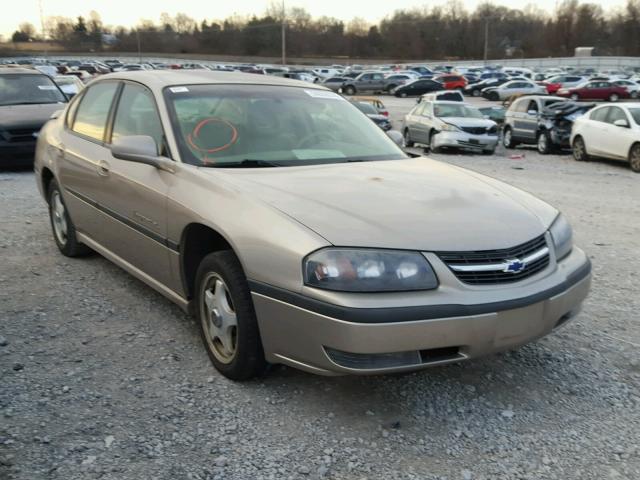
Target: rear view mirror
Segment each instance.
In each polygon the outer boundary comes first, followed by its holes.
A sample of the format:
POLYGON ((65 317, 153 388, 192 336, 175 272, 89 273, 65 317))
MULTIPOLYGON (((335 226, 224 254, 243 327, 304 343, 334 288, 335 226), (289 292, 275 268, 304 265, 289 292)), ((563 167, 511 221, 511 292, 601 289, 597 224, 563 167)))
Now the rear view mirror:
POLYGON ((399 131, 395 130, 390 130, 386 132, 387 136, 395 142, 398 146, 402 146, 403 144, 403 136, 399 131))
POLYGON ((625 128, 629 128, 629 124, 627 120, 621 119, 617 119, 619 120, 614 121, 614 125, 620 127, 625 128))
POLYGON ((155 141, 151 136, 141 135, 134 135, 132 136, 124 136, 114 139, 111 148, 111 152, 114 158, 150 165, 158 169, 174 173, 173 162, 158 155, 157 147, 155 141))

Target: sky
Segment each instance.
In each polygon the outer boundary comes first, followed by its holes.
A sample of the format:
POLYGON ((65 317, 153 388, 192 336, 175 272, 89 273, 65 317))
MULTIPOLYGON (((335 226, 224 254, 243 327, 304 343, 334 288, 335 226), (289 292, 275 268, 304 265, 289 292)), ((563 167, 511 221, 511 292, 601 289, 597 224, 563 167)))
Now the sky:
MULTIPOLYGON (((6 40, 21 22, 31 22, 40 30, 40 15, 39 4, 41 3, 44 16, 57 16, 76 17, 80 15, 87 16, 91 10, 97 11, 106 25, 115 25, 134 26, 141 19, 148 19, 158 22, 161 13, 166 12, 172 15, 182 12, 199 21, 225 18, 235 14, 243 15, 262 14, 272 0, 92 0, 20 0, 16 1, 4 0, 8 4, 3 7, 0 17, 0 33, 6 40)), ((304 7, 313 17, 330 16, 349 21, 356 16, 374 23, 391 14, 397 9, 441 5, 445 4, 447 0, 393 0, 389 2, 381 0, 285 0, 287 7, 304 7)), ((493 0, 492 3, 517 8, 524 8, 529 4, 533 4, 538 8, 552 13, 557 0, 493 0)), ((590 0, 590 3, 599 3, 606 9, 623 6, 626 0, 590 0)), ((468 10, 472 10, 483 0, 462 0, 468 10)))

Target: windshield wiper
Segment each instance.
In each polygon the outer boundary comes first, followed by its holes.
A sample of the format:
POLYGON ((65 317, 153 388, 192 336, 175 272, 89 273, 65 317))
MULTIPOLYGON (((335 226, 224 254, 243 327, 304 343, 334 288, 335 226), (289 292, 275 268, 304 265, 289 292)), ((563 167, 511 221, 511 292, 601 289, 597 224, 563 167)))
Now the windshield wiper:
POLYGON ((24 105, 45 104, 51 104, 62 103, 57 101, 50 102, 52 101, 41 102, 33 101, 30 101, 26 102, 18 102, 4 103, 0 104, 0 106, 9 106, 24 105))
POLYGON ((276 163, 264 160, 254 159, 246 159, 239 162, 231 162, 215 164, 207 165, 216 168, 258 168, 275 167, 279 167, 283 165, 276 163))

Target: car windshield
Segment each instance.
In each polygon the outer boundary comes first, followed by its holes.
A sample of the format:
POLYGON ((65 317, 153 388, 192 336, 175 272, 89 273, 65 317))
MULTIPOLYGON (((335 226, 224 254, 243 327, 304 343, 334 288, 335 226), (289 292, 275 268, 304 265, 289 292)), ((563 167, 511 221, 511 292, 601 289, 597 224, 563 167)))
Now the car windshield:
POLYGON ((483 118, 482 113, 478 109, 464 105, 454 104, 435 104, 434 107, 434 115, 440 118, 455 117, 478 118, 483 118))
POLYGON ((62 103, 66 102, 66 97, 49 77, 45 75, 21 74, 12 74, 0 74, 0 106, 31 104, 39 104, 62 103))
POLYGON ((242 85, 197 85, 169 87, 164 91, 181 155, 184 162, 202 166, 224 167, 245 166, 286 166, 357 161, 390 160, 408 158, 396 144, 372 122, 362 115, 355 106, 339 95, 325 90, 298 87, 242 85))
POLYGON ((629 108, 628 110, 632 117, 635 123, 640 126, 640 108, 629 108))

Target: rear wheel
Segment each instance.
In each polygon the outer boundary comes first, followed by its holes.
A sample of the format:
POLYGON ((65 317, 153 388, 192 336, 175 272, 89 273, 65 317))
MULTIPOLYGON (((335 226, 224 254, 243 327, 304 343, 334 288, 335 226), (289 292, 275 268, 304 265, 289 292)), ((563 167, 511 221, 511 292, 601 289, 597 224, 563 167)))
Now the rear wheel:
POLYGON ((472 96, 475 97, 480 97, 481 95, 481 91, 478 89, 473 89, 472 92, 472 96))
POLYGON ((344 88, 344 93, 348 95, 355 95, 356 91, 355 87, 354 87, 350 85, 344 88))
POLYGON ((631 169, 636 173, 640 173, 640 144, 635 144, 631 149, 629 156, 629 161, 631 169))
POLYGON ((69 215, 58 184, 55 179, 50 182, 48 193, 49 213, 54 239, 58 248, 63 255, 70 257, 74 257, 85 256, 91 253, 91 249, 77 240, 75 226, 69 215))
POLYGON ((570 99, 573 101, 578 101, 580 97, 579 96, 577 93, 573 93, 572 95, 571 93, 570 99))
POLYGON ((589 156, 587 152, 585 143, 582 137, 579 136, 574 139, 573 146, 573 156, 576 161, 589 161, 589 156))
POLYGON ((493 92, 492 92, 488 94, 488 99, 491 101, 497 101, 499 100, 499 96, 497 93, 493 92))
POLYGON ((537 144, 537 148, 539 153, 545 155, 551 153, 552 149, 552 141, 550 137, 549 132, 545 130, 538 133, 537 144))
POLYGON ((227 250, 209 254, 202 260, 196 275, 196 296, 195 300, 202 339, 211 361, 217 370, 229 379, 236 380, 246 380, 260 375, 267 369, 255 312, 248 284, 239 261, 232 251, 227 250))
POLYGON ((407 97, 407 93, 404 91, 403 91, 399 93, 399 95, 401 98, 405 98, 407 97))
POLYGON ((405 128, 403 136, 404 147, 412 147, 414 146, 414 142, 411 140, 410 133, 408 128, 405 128))
POLYGON ((609 97, 609 101, 612 102, 617 102, 619 99, 620 98, 618 94, 614 93, 612 93, 609 97))
POLYGON ((514 141, 512 131, 510 127, 508 127, 504 129, 503 136, 503 143, 504 147, 508 149, 512 149, 516 147, 518 143, 514 141))

